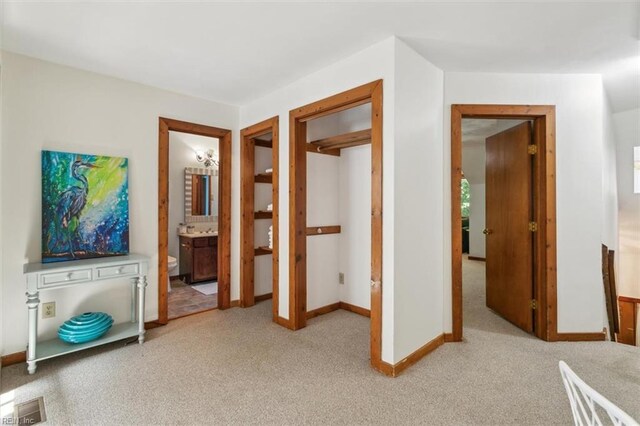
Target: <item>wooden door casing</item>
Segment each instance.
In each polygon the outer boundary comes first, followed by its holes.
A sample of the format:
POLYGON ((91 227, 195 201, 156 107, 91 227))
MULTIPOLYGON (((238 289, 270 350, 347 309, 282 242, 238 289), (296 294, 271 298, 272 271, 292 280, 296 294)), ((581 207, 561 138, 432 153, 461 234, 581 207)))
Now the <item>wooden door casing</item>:
POLYGON ((571 340, 603 340, 604 333, 558 333, 557 326, 558 311, 557 302, 557 237, 556 212, 556 107, 552 105, 464 104, 452 104, 450 117, 451 121, 451 162, 450 191, 451 207, 450 211, 451 225, 451 334, 445 333, 445 340, 449 342, 463 342, 462 254, 461 249, 461 213, 460 204, 461 192, 459 186, 462 175, 462 119, 468 118, 534 120, 534 143, 538 152, 534 157, 533 165, 534 179, 533 215, 538 226, 538 231, 534 233, 534 292, 538 307, 536 311, 534 333, 539 338, 546 341, 571 340))
POLYGON ((486 228, 488 233, 486 237, 486 303, 488 307, 523 330, 533 333, 533 312, 530 304, 533 297, 533 238, 529 226, 532 214, 532 161, 527 149, 532 140, 531 123, 527 121, 486 139, 486 228))

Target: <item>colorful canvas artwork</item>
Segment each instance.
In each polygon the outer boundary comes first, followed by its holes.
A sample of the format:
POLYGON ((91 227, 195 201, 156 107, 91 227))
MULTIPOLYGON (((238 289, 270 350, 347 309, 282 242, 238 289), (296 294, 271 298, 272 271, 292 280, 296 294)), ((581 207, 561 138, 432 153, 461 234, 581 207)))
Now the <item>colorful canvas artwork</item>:
POLYGON ((78 154, 49 151, 42 151, 42 262, 44 263, 129 254, 128 158, 78 154))

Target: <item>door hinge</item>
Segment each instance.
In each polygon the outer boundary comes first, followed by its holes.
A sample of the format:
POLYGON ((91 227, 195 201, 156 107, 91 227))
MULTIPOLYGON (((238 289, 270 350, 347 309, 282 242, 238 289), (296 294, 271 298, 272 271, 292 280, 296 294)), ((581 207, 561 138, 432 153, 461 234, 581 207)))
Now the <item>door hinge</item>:
POLYGON ((527 151, 529 155, 533 155, 537 154, 538 149, 537 146, 538 145, 532 144, 527 146, 527 151))
POLYGON ((530 302, 530 307, 532 310, 536 310, 537 308, 537 301, 534 299, 533 298, 530 302))
POLYGON ((535 232, 539 229, 538 228, 537 222, 529 222, 529 226, 528 227, 530 232, 535 232))

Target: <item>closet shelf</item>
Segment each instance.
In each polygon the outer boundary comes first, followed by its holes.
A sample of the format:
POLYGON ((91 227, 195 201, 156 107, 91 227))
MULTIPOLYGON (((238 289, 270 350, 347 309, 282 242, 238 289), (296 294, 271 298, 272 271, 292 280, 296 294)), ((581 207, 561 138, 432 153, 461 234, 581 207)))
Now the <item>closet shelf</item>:
POLYGON ((272 173, 263 173, 255 175, 254 180, 257 183, 272 183, 273 178, 272 173))
POLYGON ((254 219, 271 219, 273 216, 273 212, 271 211, 257 211, 255 212, 254 213, 254 219))
POLYGON ((323 153, 321 152, 328 150, 337 150, 371 143, 371 129, 367 129, 365 130, 357 131, 322 139, 311 141, 310 144, 316 147, 317 152, 323 153))
POLYGON ((272 254, 273 250, 271 248, 265 247, 257 247, 259 248, 255 248, 254 253, 255 256, 265 255, 269 255, 272 254))
POLYGON ((267 148, 272 148, 273 146, 273 144, 271 140, 258 139, 254 139, 254 142, 255 146, 267 148))

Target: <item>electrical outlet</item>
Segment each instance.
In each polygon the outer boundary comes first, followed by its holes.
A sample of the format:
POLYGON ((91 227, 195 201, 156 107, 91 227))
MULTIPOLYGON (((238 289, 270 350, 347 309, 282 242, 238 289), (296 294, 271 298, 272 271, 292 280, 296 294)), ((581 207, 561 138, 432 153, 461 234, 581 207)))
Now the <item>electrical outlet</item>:
POLYGON ((56 313, 56 311, 55 302, 49 302, 47 303, 43 303, 42 306, 42 317, 43 319, 47 318, 51 318, 55 317, 56 313))
POLYGON ((344 273, 340 272, 339 275, 339 284, 344 284, 344 273))

